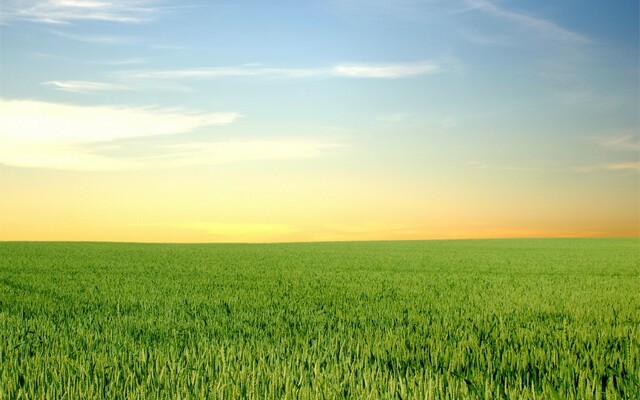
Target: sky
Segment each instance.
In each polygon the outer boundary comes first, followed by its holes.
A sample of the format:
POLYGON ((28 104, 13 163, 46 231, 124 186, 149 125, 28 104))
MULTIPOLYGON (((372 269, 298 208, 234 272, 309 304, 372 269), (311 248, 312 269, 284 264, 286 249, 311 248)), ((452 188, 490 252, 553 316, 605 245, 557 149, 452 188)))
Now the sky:
POLYGON ((0 240, 180 242, 261 242, 539 237, 615 237, 640 235, 640 14, 638 1, 568 0, 329 0, 307 1, 124 0, 3 0, 0 4, 0 240))

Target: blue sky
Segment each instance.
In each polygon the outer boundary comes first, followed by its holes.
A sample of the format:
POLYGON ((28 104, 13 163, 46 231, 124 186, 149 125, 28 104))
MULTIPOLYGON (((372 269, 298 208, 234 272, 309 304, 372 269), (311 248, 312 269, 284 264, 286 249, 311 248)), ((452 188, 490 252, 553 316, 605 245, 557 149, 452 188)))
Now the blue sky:
MULTIPOLYGON (((405 197, 420 199, 426 194, 410 189, 441 181, 470 190, 461 197, 472 197, 474 182, 492 194, 497 205, 511 189, 550 201, 536 213, 561 203, 566 207, 581 196, 609 191, 611 197, 598 204, 626 209, 624 216, 611 216, 612 220, 632 219, 636 226, 640 130, 638 1, 570 1, 400 0, 254 1, 86 0, 3 0, 0 11, 0 165, 5 176, 20 170, 97 173, 120 171, 161 175, 178 168, 191 176, 272 172, 288 179, 297 173, 352 182, 378 182, 364 191, 399 191, 405 197), (584 182, 585 187, 557 194, 564 182, 584 182)), ((451 193, 429 194, 430 201, 446 203, 451 193)), ((358 220, 359 226, 377 218, 378 209, 358 220)), ((206 221, 214 225, 232 218, 225 214, 206 221)), ((407 224, 390 214, 383 223, 407 224)), ((592 231, 606 234, 607 217, 601 216, 603 226, 592 231)), ((189 223, 198 225, 205 216, 193 215, 189 223)), ((321 188, 305 189, 310 197, 321 188)), ((563 226, 581 219, 573 215, 563 226)))

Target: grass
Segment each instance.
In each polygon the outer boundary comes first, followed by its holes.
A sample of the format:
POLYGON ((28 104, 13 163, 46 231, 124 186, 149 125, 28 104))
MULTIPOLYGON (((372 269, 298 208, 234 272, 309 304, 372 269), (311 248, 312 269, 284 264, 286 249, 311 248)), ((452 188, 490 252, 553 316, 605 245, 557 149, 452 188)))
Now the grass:
POLYGON ((565 239, 213 245, 0 242, 0 399, 203 399, 207 398, 300 399, 634 399, 640 397, 640 239, 565 239))

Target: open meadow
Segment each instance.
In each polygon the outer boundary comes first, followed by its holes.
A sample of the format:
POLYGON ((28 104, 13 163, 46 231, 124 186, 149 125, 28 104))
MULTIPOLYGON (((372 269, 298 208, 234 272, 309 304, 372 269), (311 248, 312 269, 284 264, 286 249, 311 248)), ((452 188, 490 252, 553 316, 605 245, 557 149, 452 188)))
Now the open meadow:
POLYGON ((417 399, 637 399, 640 395, 640 239, 539 239, 268 244, 152 244, 0 242, 0 399, 417 399))

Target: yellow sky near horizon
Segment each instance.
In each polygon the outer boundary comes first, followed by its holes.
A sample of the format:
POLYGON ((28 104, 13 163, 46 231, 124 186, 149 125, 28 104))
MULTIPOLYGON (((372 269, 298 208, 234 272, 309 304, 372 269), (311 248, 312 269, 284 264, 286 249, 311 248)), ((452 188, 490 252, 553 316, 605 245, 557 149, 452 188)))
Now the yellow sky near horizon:
POLYGON ((465 170, 421 174, 417 176, 396 173, 364 174, 353 171, 337 174, 321 170, 286 168, 276 164, 250 166, 225 165, 208 169, 183 168, 163 171, 79 172, 0 168, 0 181, 4 190, 0 200, 0 240, 170 242, 272 242, 540 237, 618 237, 639 235, 638 195, 633 184, 634 175, 570 173, 573 179, 554 178, 535 172, 511 171, 478 172, 471 165, 465 170), (605 185, 607 190, 593 190, 605 185))

